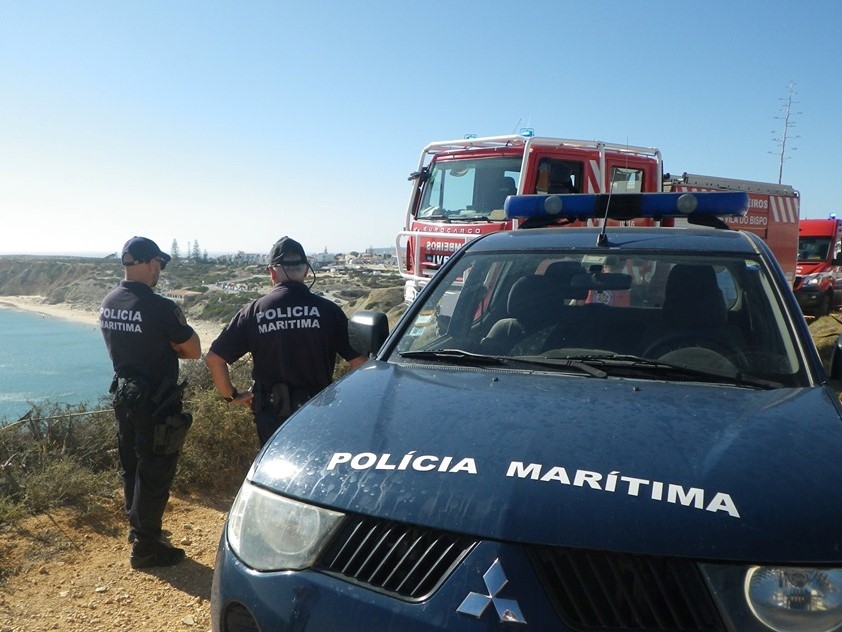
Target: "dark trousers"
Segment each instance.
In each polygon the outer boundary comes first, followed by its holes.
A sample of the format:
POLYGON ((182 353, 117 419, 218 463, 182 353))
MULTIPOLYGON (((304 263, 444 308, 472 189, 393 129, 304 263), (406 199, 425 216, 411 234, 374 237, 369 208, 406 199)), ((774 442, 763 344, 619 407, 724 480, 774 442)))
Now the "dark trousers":
POLYGON ((262 409, 261 411, 254 414, 257 433, 261 448, 269 440, 274 433, 282 424, 287 419, 284 417, 279 417, 274 408, 270 406, 262 409))
POLYGON ((162 518, 176 470, 178 454, 166 455, 155 455, 152 450, 154 421, 148 413, 128 409, 117 404, 116 408, 118 448, 124 492, 125 510, 128 517, 131 531, 138 543, 157 541, 161 537, 162 518))

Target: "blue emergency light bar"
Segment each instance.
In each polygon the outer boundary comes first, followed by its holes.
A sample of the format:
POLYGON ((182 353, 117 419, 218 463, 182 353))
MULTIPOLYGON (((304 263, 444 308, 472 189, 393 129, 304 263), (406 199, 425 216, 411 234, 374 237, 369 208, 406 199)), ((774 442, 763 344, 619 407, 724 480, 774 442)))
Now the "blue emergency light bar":
POLYGON ((749 199, 747 192, 696 192, 692 193, 591 194, 513 195, 505 200, 504 209, 508 219, 540 219, 553 221, 557 219, 570 219, 605 218, 623 220, 638 218, 689 217, 702 217, 740 216, 747 214, 749 199))

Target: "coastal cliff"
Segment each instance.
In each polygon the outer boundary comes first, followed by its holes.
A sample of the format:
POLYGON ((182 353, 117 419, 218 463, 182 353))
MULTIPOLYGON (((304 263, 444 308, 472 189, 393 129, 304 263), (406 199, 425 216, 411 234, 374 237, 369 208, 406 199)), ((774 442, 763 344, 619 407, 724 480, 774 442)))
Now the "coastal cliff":
MULTIPOLYGON (((115 255, 104 258, 30 256, 0 256, 0 302, 5 300, 23 309, 42 310, 50 306, 66 310, 63 316, 73 318, 86 313, 95 315, 104 296, 123 279, 123 268, 115 255), (14 300, 25 296, 30 300, 14 300)), ((178 300, 190 320, 203 321, 217 331, 244 305, 269 290, 269 279, 264 266, 202 261, 178 260, 169 265, 159 281, 158 292, 178 300)), ((348 315, 363 308, 386 312, 392 325, 404 311, 402 280, 396 271, 385 274, 359 269, 318 271, 311 291, 327 297, 339 304, 348 315)))

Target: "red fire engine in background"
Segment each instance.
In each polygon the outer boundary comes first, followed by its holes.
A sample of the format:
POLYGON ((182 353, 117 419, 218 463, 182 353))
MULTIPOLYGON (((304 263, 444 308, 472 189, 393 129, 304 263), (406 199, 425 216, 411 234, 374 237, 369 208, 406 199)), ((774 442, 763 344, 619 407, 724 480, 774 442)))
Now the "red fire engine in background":
POLYGON ((792 282, 794 278, 798 231, 798 194, 792 188, 778 185, 774 192, 759 190, 761 183, 718 178, 705 178, 706 184, 696 184, 696 175, 674 179, 664 176, 661 153, 658 149, 595 141, 537 137, 525 130, 516 135, 464 139, 431 143, 422 151, 417 170, 409 176, 412 187, 403 230, 397 235, 396 248, 401 275, 405 280, 405 301, 410 302, 447 259, 467 241, 487 233, 518 228, 517 220, 507 220, 502 207, 506 197, 513 194, 580 193, 632 193, 688 190, 749 190, 751 209, 745 218, 738 218, 735 228, 753 230, 767 241, 792 282))
POLYGON ((664 182, 664 190, 676 192, 715 191, 743 191, 749 194, 749 209, 747 215, 724 217, 720 218, 735 230, 743 230, 755 233, 765 241, 775 255, 791 286, 795 283, 799 230, 800 198, 799 192, 789 185, 785 185, 727 178, 706 176, 685 173, 679 178, 667 178, 664 182))
POLYGON ((799 226, 799 235, 797 272, 794 291, 803 312, 819 316, 828 314, 831 309, 837 310, 842 302, 842 221, 832 216, 827 219, 801 219, 799 226))

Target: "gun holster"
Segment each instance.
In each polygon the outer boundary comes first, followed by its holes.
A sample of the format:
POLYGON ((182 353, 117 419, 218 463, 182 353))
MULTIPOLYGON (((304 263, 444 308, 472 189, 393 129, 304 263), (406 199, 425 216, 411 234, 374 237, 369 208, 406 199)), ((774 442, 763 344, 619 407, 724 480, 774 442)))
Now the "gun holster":
POLYGON ((161 422, 154 426, 153 447, 153 453, 157 455, 170 455, 179 453, 185 443, 188 431, 192 424, 193 419, 191 413, 175 413, 169 415, 161 422))

